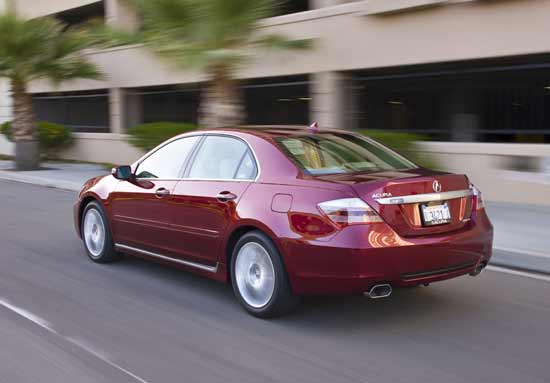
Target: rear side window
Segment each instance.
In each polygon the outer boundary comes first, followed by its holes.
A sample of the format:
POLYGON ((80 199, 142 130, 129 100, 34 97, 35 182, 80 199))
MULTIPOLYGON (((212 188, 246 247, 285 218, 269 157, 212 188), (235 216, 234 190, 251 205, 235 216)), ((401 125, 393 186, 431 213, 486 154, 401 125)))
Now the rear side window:
POLYGON ((276 141, 283 150, 298 166, 311 175, 317 175, 362 172, 373 172, 410 169, 418 167, 415 164, 380 144, 374 141, 349 134, 337 134, 327 133, 325 134, 317 134, 276 138, 276 141))
POLYGON ((251 180, 255 178, 257 173, 257 169, 255 161, 246 143, 238 139, 224 136, 207 136, 200 147, 191 167, 188 178, 229 180, 235 179, 244 180, 251 180))
POLYGON ((181 174, 182 168, 193 147, 200 137, 194 136, 176 140, 162 147, 154 152, 139 164, 136 173, 136 178, 174 179, 181 178, 181 174))

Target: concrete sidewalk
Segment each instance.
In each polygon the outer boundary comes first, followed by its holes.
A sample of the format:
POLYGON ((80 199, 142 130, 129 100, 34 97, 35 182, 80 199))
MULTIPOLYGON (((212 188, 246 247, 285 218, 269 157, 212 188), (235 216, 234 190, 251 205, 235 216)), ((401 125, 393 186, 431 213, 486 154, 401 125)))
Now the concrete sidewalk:
MULTIPOLYGON (((495 227, 494 255, 491 263, 495 265, 550 274, 550 207, 492 202, 488 201, 486 204, 489 215, 495 227)), ((51 162, 43 164, 44 170, 24 172, 13 172, 13 164, 9 161, 0 161, 0 179, 8 180, 74 191, 79 191, 85 181, 95 176, 109 173, 103 166, 92 164, 64 163, 51 162)))
POLYGON ((76 191, 80 190, 85 181, 96 176, 109 173, 102 165, 94 164, 47 162, 42 164, 42 169, 35 171, 18 172, 11 170, 15 167, 11 161, 0 161, 0 179, 8 180, 67 190, 76 191))

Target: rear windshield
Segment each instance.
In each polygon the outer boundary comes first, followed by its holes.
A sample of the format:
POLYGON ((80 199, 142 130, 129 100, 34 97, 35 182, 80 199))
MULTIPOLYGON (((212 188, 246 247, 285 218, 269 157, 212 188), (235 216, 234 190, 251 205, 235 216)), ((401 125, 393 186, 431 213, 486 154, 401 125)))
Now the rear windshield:
POLYGON ((415 164, 382 145, 370 139, 350 134, 322 133, 308 135, 276 138, 275 140, 283 150, 298 166, 311 175, 319 175, 361 172, 373 172, 410 169, 417 168, 415 164))

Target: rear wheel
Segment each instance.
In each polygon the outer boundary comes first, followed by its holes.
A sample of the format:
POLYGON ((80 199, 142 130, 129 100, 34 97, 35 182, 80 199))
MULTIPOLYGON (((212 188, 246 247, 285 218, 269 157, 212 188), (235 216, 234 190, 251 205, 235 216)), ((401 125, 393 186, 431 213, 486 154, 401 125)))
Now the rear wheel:
POLYGON ((115 251, 114 243, 112 237, 108 223, 102 208, 97 202, 90 202, 85 208, 82 217, 81 227, 82 233, 82 238, 88 255, 91 260, 98 263, 107 263, 116 261, 120 259, 122 255, 115 251))
POLYGON ((287 274, 278 251, 270 239, 264 234, 258 231, 254 231, 246 234, 239 239, 234 248, 231 260, 231 274, 233 289, 235 294, 244 308, 254 316, 265 318, 279 316, 285 314, 294 308, 298 302, 298 298, 292 294, 287 274))

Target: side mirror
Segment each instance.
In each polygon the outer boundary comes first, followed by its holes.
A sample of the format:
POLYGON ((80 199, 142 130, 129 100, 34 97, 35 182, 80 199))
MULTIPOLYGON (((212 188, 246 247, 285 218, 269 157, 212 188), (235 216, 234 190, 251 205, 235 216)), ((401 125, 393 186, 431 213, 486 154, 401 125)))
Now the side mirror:
POLYGON ((130 180, 132 177, 132 170, 130 166, 120 166, 112 169, 111 173, 116 179, 126 181, 130 180))

